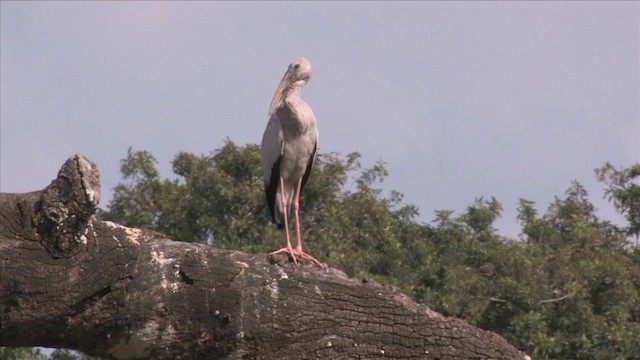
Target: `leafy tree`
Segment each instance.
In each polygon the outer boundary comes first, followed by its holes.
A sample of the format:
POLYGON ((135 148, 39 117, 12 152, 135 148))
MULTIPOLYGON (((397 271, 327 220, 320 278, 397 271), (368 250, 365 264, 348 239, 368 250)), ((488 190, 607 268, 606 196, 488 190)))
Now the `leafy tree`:
POLYGON ((103 219, 117 221, 131 226, 144 227, 164 232, 179 240, 214 243, 217 247, 230 247, 245 248, 247 239, 259 239, 267 221, 266 217, 260 216, 264 207, 260 191, 263 179, 259 173, 259 154, 257 146, 249 146, 241 148, 229 141, 218 153, 211 156, 198 156, 187 153, 179 153, 172 162, 174 173, 179 177, 174 180, 161 180, 155 166, 157 162, 153 156, 145 151, 134 152, 129 148, 127 156, 121 163, 121 171, 126 182, 116 186, 113 199, 109 206, 109 211, 100 213, 103 219))
POLYGON ((556 198, 544 215, 539 217, 532 201, 521 200, 518 219, 523 223, 523 240, 519 241, 503 238, 496 234, 491 224, 499 216, 500 204, 494 199, 487 201, 480 198, 461 215, 455 217, 451 211, 444 210, 438 211, 434 226, 422 239, 434 254, 419 270, 418 283, 413 285, 413 296, 446 314, 463 318, 481 327, 491 329, 505 336, 513 343, 532 353, 534 358, 549 359, 633 359, 640 350, 638 306, 640 299, 640 269, 635 248, 628 249, 624 231, 598 219, 583 187, 575 181, 569 188, 564 198, 556 198))
POLYGON ((65 349, 56 349, 51 355, 51 360, 77 360, 79 359, 77 355, 72 351, 65 349))
POLYGON ((617 169, 608 162, 602 167, 595 170, 597 178, 608 186, 604 193, 608 199, 612 202, 619 212, 625 216, 629 224, 627 231, 629 235, 635 235, 637 238, 640 234, 640 163, 637 163, 625 169, 617 169))
POLYGON ((78 351, 65 349, 56 349, 51 355, 51 360, 103 360, 99 357, 90 356, 78 351))
POLYGON ((5 360, 45 360, 49 358, 39 350, 41 349, 33 347, 21 347, 17 348, 5 347, 0 347, 0 359, 5 360))
POLYGON ((62 349, 56 349, 49 355, 47 355, 40 350, 40 348, 34 347, 22 347, 16 348, 4 347, 0 347, 0 360, 102 360, 98 357, 93 357, 74 350, 62 349))
MULTIPOLYGON (((174 172, 179 178, 172 180, 159 180, 155 157, 144 151, 128 151, 127 158, 122 161, 121 170, 126 182, 117 185, 108 211, 102 211, 99 217, 132 226, 145 227, 164 232, 176 239, 211 243, 216 247, 265 252, 280 247, 285 235, 269 222, 264 198, 259 149, 256 145, 239 146, 228 140, 223 147, 210 156, 199 156, 180 152, 172 162, 174 172)), ((314 165, 312 181, 306 186, 301 205, 301 218, 305 246, 313 253, 353 275, 386 277, 393 283, 393 277, 388 277, 398 265, 395 260, 400 258, 401 240, 399 230, 416 225, 410 222, 419 214, 415 206, 401 206, 402 195, 395 192, 388 197, 382 196, 382 190, 374 188, 374 184, 383 180, 387 173, 384 163, 380 162, 370 168, 362 169, 358 153, 350 153, 344 160, 335 154, 320 154, 314 165), (356 187, 354 191, 342 190, 348 183, 356 187)))
POLYGON ((544 216, 538 217, 530 202, 522 200, 519 218, 523 222, 524 248, 529 258, 535 260, 526 272, 535 274, 535 282, 527 282, 528 274, 523 279, 516 279, 517 284, 531 286, 534 290, 519 302, 519 311, 512 319, 508 328, 500 331, 516 343, 531 349, 535 357, 554 359, 574 358, 595 359, 629 359, 640 351, 640 343, 637 336, 640 330, 637 304, 640 299, 640 268, 625 249, 626 241, 624 232, 597 218, 592 204, 588 202, 586 190, 578 183, 574 181, 563 199, 556 198, 544 216))
POLYGON ((127 158, 121 161, 121 165, 120 169, 123 177, 129 183, 120 183, 114 190, 114 199, 110 204, 110 211, 107 213, 100 213, 105 220, 117 219, 132 226, 150 226, 157 221, 159 204, 157 202, 157 197, 158 189, 161 183, 158 172, 155 166, 157 162, 151 153, 145 151, 135 152, 129 147, 127 158))

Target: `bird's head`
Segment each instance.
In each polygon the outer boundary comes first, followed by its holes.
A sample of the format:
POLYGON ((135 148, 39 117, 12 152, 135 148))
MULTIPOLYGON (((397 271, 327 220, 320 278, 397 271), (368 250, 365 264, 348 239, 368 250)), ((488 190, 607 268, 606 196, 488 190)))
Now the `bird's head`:
POLYGON ((288 91, 294 87, 301 87, 305 85, 311 77, 312 73, 312 66, 308 59, 304 58, 296 58, 289 66, 287 71, 283 77, 274 95, 268 114, 270 116, 281 106, 288 91))
POLYGON ((287 73, 286 72, 285 77, 288 75, 293 83, 300 81, 302 81, 305 83, 311 78, 312 72, 312 66, 308 59, 304 58, 298 58, 293 61, 289 66, 287 73))

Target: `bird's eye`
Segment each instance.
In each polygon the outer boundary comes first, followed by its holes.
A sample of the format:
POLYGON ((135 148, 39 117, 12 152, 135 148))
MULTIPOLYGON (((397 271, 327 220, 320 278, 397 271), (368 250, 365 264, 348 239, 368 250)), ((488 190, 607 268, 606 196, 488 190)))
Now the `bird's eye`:
POLYGON ((294 70, 295 68, 297 70, 300 66, 300 64, 295 64, 294 66, 294 70))

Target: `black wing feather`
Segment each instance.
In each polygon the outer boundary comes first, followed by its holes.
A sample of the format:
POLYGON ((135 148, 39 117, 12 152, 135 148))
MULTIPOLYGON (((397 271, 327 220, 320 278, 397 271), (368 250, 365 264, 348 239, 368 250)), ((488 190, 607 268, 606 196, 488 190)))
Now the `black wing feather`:
POLYGON ((280 165, 282 156, 281 154, 273 165, 270 176, 269 183, 265 183, 265 193, 272 222, 273 222, 279 225, 284 225, 281 218, 276 219, 276 213, 275 204, 280 178, 280 165))
POLYGON ((313 151, 308 162, 307 167, 303 176, 301 186, 301 192, 310 175, 315 157, 316 152, 317 148, 317 143, 315 143, 313 151))

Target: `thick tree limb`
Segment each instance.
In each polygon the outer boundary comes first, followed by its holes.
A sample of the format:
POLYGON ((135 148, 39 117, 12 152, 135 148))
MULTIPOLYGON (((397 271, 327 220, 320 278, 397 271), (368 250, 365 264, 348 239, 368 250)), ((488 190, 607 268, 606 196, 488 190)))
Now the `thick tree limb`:
POLYGON ((120 359, 226 358, 261 359, 412 358, 437 359, 524 359, 524 355, 495 333, 478 329, 456 318, 448 318, 412 301, 396 289, 373 282, 364 283, 346 276, 337 269, 322 269, 310 264, 295 268, 283 258, 269 259, 266 255, 217 250, 206 245, 171 241, 157 233, 90 219, 99 201, 99 174, 96 166, 82 156, 75 156, 65 163, 56 179, 45 190, 22 194, 0 194, 0 346, 40 346, 74 348, 89 354, 120 359))

